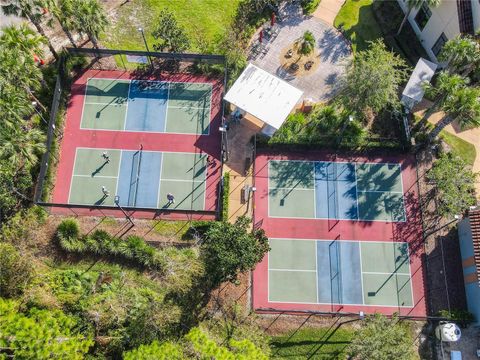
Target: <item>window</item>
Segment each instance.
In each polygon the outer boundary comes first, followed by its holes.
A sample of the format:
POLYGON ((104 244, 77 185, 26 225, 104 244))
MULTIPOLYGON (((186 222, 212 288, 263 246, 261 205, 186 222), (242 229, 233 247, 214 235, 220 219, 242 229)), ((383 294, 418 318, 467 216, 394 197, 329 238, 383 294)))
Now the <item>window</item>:
POLYGON ((431 11, 428 6, 425 2, 423 2, 421 7, 415 17, 415 21, 420 29, 421 30, 423 30, 432 15, 431 11))
POLYGON ((436 57, 440 52, 443 46, 448 40, 448 39, 444 33, 442 33, 435 43, 432 48, 432 52, 433 52, 436 57))

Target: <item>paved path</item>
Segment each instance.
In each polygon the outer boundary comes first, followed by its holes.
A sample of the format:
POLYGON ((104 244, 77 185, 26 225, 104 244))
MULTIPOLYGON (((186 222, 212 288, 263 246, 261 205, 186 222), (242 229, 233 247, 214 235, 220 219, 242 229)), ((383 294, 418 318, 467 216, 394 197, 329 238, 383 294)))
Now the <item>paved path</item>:
POLYGON ((321 0, 321 1, 318 7, 312 15, 317 18, 332 26, 337 15, 340 9, 344 5, 345 0, 321 0))
MULTIPOLYGON (((309 98, 316 102, 329 100, 334 94, 337 89, 336 85, 339 77, 345 73, 345 66, 351 56, 351 50, 344 38, 337 30, 323 21, 313 16, 303 16, 300 9, 292 8, 289 12, 289 18, 280 24, 280 31, 276 39, 267 44, 268 50, 267 54, 262 58, 260 57, 253 61, 254 64, 274 75, 278 76, 304 92, 303 98, 309 98), (318 59, 320 63, 316 69, 312 69, 311 73, 301 76, 294 76, 282 68, 282 52, 297 39, 303 35, 306 30, 311 31, 314 35, 317 42, 318 59)), ((252 39, 258 39, 258 30, 252 39)))

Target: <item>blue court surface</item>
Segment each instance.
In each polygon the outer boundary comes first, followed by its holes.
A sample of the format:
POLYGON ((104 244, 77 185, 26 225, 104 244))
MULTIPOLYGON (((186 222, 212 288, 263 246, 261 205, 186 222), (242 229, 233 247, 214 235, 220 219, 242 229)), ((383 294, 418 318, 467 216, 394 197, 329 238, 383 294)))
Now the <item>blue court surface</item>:
POLYGON ((123 131, 172 133, 181 134, 195 134, 202 135, 209 134, 210 115, 212 91, 212 85, 205 83, 190 83, 137 80, 129 80, 92 78, 87 81, 81 124, 81 129, 89 129, 123 131))
POLYGON ((405 221, 405 211, 403 199, 403 188, 400 165, 387 163, 359 163, 337 162, 282 160, 270 160, 268 165, 269 177, 269 216, 290 218, 383 221, 401 222, 405 221))
POLYGON ((113 206, 116 196, 121 206, 139 208, 195 210, 204 210, 205 204, 206 178, 207 174, 206 155, 195 153, 173 153, 152 151, 78 148, 76 155, 69 197, 69 204, 94 205, 104 205, 113 206), (170 192, 176 200, 172 205, 168 203, 167 196, 170 192), (108 162, 104 157, 105 152, 108 157, 108 162), (108 192, 107 196, 104 191, 108 192))
POLYGON ((333 240, 269 239, 271 250, 268 257, 269 279, 269 301, 295 303, 393 306, 412 307, 413 305, 410 265, 408 249, 408 244, 395 242, 368 242, 333 240))

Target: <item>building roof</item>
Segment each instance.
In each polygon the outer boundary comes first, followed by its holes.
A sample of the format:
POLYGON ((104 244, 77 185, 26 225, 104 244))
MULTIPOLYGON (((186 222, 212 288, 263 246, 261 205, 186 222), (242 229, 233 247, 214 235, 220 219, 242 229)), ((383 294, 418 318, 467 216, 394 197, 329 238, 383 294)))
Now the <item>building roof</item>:
POLYGON ((421 101, 424 95, 424 90, 422 85, 426 82, 430 82, 437 68, 437 64, 434 63, 422 58, 420 58, 416 65, 414 70, 402 94, 402 102, 404 97, 410 99, 417 103, 421 101))
MULTIPOLYGON (((480 210, 471 210, 469 213, 469 217, 470 227, 472 235, 472 240, 474 252, 474 257, 476 269, 477 277, 480 273, 480 210)), ((477 280, 480 282, 480 279, 477 280)))
POLYGON ((276 129, 280 127, 302 96, 303 92, 277 77, 263 70, 252 64, 249 64, 224 97, 225 100, 252 115, 276 129))

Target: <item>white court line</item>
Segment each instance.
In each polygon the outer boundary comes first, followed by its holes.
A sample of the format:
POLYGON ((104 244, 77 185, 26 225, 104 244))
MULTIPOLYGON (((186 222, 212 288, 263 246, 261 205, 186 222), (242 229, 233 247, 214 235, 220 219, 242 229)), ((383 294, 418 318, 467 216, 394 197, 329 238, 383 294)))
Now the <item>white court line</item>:
POLYGON ((403 306, 388 304, 389 305, 381 304, 376 304, 344 303, 330 303, 332 302, 324 303, 303 302, 283 301, 273 301, 269 299, 268 301, 269 303, 290 304, 295 304, 316 305, 332 305, 355 306, 376 307, 388 307, 396 309, 401 308, 412 309, 416 307, 414 306, 403 306))
POLYGON ((166 133, 167 133, 167 128, 168 110, 169 106, 170 92, 170 83, 168 83, 167 86, 167 96, 165 106, 165 117, 164 128, 163 132, 166 133))
POLYGON ((316 270, 315 268, 316 278, 315 288, 316 290, 316 298, 317 304, 319 301, 319 295, 318 272, 318 252, 317 241, 315 241, 315 264, 316 270))
POLYGON ((210 109, 210 107, 200 107, 184 106, 169 106, 169 108, 173 108, 186 109, 201 109, 203 110, 210 109))
POLYGON ((275 269, 269 268, 269 271, 274 271, 291 272, 317 272, 317 270, 310 270, 294 269, 275 269))
POLYGON ((157 208, 160 208, 160 193, 161 189, 162 173, 164 158, 164 156, 162 152, 161 153, 161 158, 160 171, 158 184, 157 193, 157 208))
POLYGON ((357 192, 362 193, 376 193, 399 194, 403 194, 403 192, 395 191, 389 191, 371 190, 357 190, 357 192))
MULTIPOLYGON (((358 198, 358 185, 357 170, 357 166, 354 162, 354 166, 355 184, 356 196, 357 214, 357 220, 360 220, 360 212, 358 198)), ((363 283, 362 285, 362 297, 363 295, 363 283)), ((363 297, 362 298, 363 300, 363 297)))
POLYGON ((361 243, 359 242, 358 241, 359 255, 360 272, 361 278, 361 283, 360 281, 361 287, 361 296, 363 304, 365 304, 364 292, 363 275, 362 255, 361 243))
POLYGON ((88 105, 92 104, 93 105, 114 105, 123 106, 127 106, 127 102, 123 103, 109 102, 105 103, 95 102, 86 102, 85 100, 84 104, 88 105))
POLYGON ((206 179, 202 180, 195 180, 191 179, 193 180, 177 179, 163 178, 160 180, 170 181, 185 182, 202 183, 206 181, 206 179))
POLYGON ((75 171, 76 161, 78 152, 78 148, 76 148, 75 151, 75 156, 73 165, 72 172, 70 180, 70 186, 68 198, 68 203, 70 203, 71 191, 72 191, 73 179, 75 175, 74 176, 75 171))
POLYGON ((126 108, 124 118, 124 122, 123 129, 125 132, 127 122, 128 108, 128 102, 130 98, 130 93, 132 81, 129 82, 129 83, 127 95, 126 108))
POLYGON ((395 274, 400 275, 408 276, 412 275, 407 273, 391 272, 374 272, 364 271, 366 272, 362 272, 362 274, 371 274, 376 275, 374 274, 383 275, 393 275, 395 274))
POLYGON ((121 165, 122 161, 123 154, 123 150, 120 150, 120 156, 118 166, 117 179, 116 184, 115 195, 118 195, 118 189, 119 182, 121 165))
POLYGON ((281 187, 272 187, 271 190, 299 190, 308 191, 315 190, 315 187, 311 188, 299 188, 293 187, 289 188, 281 187))
POLYGON ((99 175, 91 176, 93 175, 86 175, 80 174, 82 175, 72 175, 75 177, 79 177, 96 178, 116 178, 116 176, 99 175))
MULTIPOLYGON (((317 218, 317 214, 316 209, 317 205, 316 196, 316 170, 315 163, 312 164, 313 168, 313 192, 314 194, 313 199, 314 217, 315 218, 317 218)), ((318 300, 318 288, 317 290, 317 302, 318 300)))

